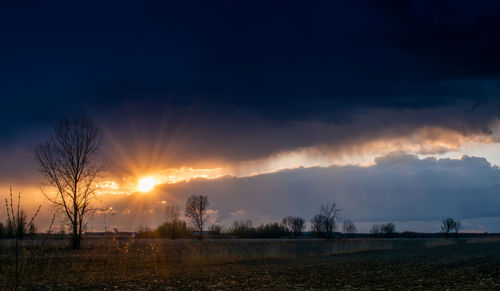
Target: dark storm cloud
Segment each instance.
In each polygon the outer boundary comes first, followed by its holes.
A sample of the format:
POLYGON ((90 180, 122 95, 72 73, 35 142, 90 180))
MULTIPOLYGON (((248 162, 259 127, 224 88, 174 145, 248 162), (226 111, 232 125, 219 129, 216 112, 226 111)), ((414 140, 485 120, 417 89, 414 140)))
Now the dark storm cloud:
POLYGON ((133 3, 119 2, 67 3, 50 4, 46 2, 20 6, 15 3, 3 3, 0 10, 0 95, 2 99, 0 110, 0 132, 8 139, 44 130, 67 113, 88 112, 118 136, 132 122, 145 123, 141 129, 147 142, 154 138, 165 115, 169 115, 168 124, 184 141, 181 147, 184 155, 233 155, 235 159, 249 159, 290 148, 332 142, 326 134, 299 139, 291 138, 311 130, 302 129, 293 134, 296 122, 318 121, 342 125, 356 123, 368 109, 370 124, 351 133, 338 135, 337 139, 374 135, 397 124, 410 129, 426 125, 450 127, 468 131, 487 132, 487 124, 498 112, 499 37, 496 32, 500 27, 498 2, 419 1, 359 2, 344 1, 294 2, 219 2, 133 3), (371 114, 372 110, 406 110, 423 110, 419 117, 388 120, 385 114, 371 114), (481 115, 463 118, 462 109, 480 102, 481 115))
MULTIPOLYGON (((189 116, 178 127, 169 117, 153 119, 154 121, 141 123, 139 117, 125 120, 120 128, 110 132, 118 142, 116 148, 125 150, 127 156, 117 156, 116 163, 122 163, 125 157, 144 164, 142 169, 148 169, 147 164, 155 166, 159 163, 167 167, 191 166, 202 167, 233 166, 237 169, 238 163, 269 157, 275 154, 307 148, 314 148, 326 156, 344 155, 348 160, 349 155, 369 151, 377 156, 379 150, 406 150, 410 148, 430 148, 411 152, 425 154, 435 154, 458 150, 463 142, 469 141, 486 142, 492 139, 476 139, 478 133, 488 138, 491 131, 484 119, 485 115, 491 114, 491 108, 483 107, 476 109, 475 114, 465 114, 460 107, 418 110, 373 110, 354 113, 351 121, 340 124, 315 121, 297 122, 285 125, 264 119, 220 116, 210 116, 203 113, 189 116), (392 146, 394 140, 399 140, 400 147, 392 146), (442 147, 432 147, 433 142, 442 147), (194 117, 200 122, 191 122, 194 117), (159 150, 159 155, 152 155, 159 150), (440 130, 445 127, 451 130, 440 130), (379 144, 371 144, 377 140, 379 144)), ((111 153, 117 153, 115 148, 110 148, 111 153)))

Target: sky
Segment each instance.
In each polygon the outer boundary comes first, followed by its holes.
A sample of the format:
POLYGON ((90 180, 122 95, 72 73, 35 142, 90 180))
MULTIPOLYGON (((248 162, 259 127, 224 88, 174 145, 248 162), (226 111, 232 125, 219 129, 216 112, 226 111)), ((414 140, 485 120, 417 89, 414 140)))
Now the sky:
POLYGON ((467 231, 500 232, 500 66, 499 3, 495 1, 313 1, 186 1, 178 2, 88 1, 84 3, 47 1, 30 3, 0 2, 0 197, 7 197, 11 185, 15 192, 21 191, 28 212, 42 204, 39 226, 48 225, 52 209, 40 192, 43 182, 33 155, 34 149, 48 138, 55 123, 66 116, 88 114, 102 130, 103 140, 100 154, 107 167, 96 203, 105 211, 89 216, 91 230, 115 227, 129 231, 141 225, 158 226, 165 205, 182 206, 190 194, 209 195, 211 223, 230 225, 233 220, 250 218, 257 224, 280 220, 285 215, 299 215, 309 220, 323 203, 337 202, 343 210, 342 216, 357 223, 361 231, 367 231, 373 223, 395 222, 398 230, 439 231, 439 220, 449 216, 462 220, 467 231), (151 176, 158 184, 149 192, 138 192, 138 180, 151 176))

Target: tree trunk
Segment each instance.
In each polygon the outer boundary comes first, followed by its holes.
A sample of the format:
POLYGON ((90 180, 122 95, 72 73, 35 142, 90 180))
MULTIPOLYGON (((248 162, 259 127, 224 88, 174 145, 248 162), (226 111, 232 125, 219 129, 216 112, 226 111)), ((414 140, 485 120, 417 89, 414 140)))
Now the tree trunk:
POLYGON ((76 206, 74 208, 74 216, 72 234, 72 249, 80 249, 80 237, 78 231, 78 214, 76 206))
POLYGON ((80 249, 80 237, 77 235, 72 235, 72 249, 80 249))
POLYGON ((77 232, 77 225, 75 224, 73 225, 72 236, 72 243, 71 248, 74 249, 80 249, 80 238, 77 232))
POLYGON ((200 227, 199 239, 202 240, 203 238, 203 224, 201 224, 200 227))

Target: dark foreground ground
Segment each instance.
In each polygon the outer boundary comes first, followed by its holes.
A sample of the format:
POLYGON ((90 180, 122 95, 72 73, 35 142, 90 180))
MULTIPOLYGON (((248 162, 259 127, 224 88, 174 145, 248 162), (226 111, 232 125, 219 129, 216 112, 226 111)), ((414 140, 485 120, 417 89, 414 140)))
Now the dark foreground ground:
POLYGON ((453 289, 460 290, 483 289, 500 289, 500 243, 440 247, 410 251, 404 250, 377 251, 346 255, 297 259, 272 259, 233 264, 200 267, 177 270, 172 277, 157 285, 162 287, 206 289, 234 288, 257 289, 397 289, 453 289))
POLYGON ((62 290, 66 289, 95 290, 179 289, 216 290, 226 289, 241 290, 277 289, 282 290, 299 289, 368 289, 372 290, 393 289, 432 289, 445 290, 500 289, 500 242, 489 243, 463 244, 434 247, 372 251, 353 254, 304 256, 296 255, 285 258, 248 258, 218 255, 196 256, 180 258, 175 256, 164 249, 149 244, 150 249, 141 251, 129 245, 115 245, 114 249, 99 248, 77 252, 61 250, 57 257, 41 258, 37 261, 39 270, 25 280, 32 280, 26 288, 43 290, 50 289, 62 290))
POLYGON ((284 290, 295 289, 438 289, 470 290, 475 289, 500 289, 500 243, 449 246, 415 250, 396 250, 367 252, 348 255, 336 255, 324 257, 315 257, 288 259, 269 259, 227 264, 184 267, 172 270, 166 275, 162 276, 146 270, 136 278, 117 280, 113 285, 126 289, 130 288, 217 289, 280 289, 284 290))

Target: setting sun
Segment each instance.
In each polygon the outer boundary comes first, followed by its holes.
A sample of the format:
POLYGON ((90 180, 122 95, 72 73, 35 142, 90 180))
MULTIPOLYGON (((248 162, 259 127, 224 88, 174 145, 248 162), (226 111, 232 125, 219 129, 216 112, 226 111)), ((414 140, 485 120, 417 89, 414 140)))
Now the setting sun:
POLYGON ((138 188, 141 192, 146 192, 152 190, 156 184, 156 182, 154 178, 152 177, 146 177, 144 178, 143 178, 139 181, 138 188))

